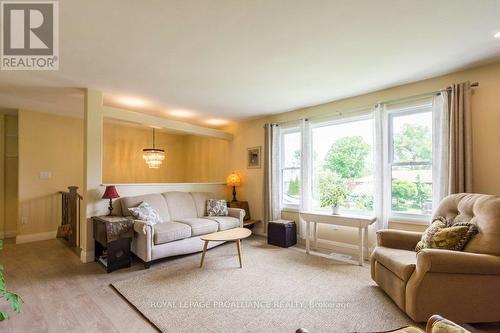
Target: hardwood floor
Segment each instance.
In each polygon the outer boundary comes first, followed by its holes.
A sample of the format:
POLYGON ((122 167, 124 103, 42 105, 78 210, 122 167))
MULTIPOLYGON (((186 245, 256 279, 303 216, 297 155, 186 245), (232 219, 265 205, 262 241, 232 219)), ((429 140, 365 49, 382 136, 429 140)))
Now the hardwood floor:
MULTIPOLYGON (((143 270, 143 264, 135 258, 131 268, 118 270, 109 274, 97 263, 82 264, 77 256, 59 240, 52 240, 21 244, 15 244, 10 240, 6 240, 4 250, 0 252, 0 262, 4 265, 7 284, 9 289, 20 294, 25 301, 20 314, 12 313, 3 299, 0 299, 0 310, 8 311, 10 319, 0 324, 0 332, 16 333, 49 332, 157 332, 156 328, 122 298, 109 284, 113 282, 167 267, 169 263, 168 259, 154 265, 148 270, 143 270)), ((500 332, 500 323, 466 325, 466 328, 474 332, 500 332)))
MULTIPOLYGON (((20 315, 11 312, 1 298, 0 309, 9 311, 10 319, 0 324, 0 332, 157 332, 156 328, 147 321, 118 294, 108 284, 145 272, 141 263, 135 261, 131 268, 118 270, 108 275, 98 263, 82 264, 77 256, 60 241, 52 240, 15 245, 12 241, 7 240, 3 251, 0 252, 0 261, 5 267, 7 285, 10 290, 20 294, 24 301, 20 315)), ((169 262, 167 261, 151 267, 149 271, 157 269, 169 262)))

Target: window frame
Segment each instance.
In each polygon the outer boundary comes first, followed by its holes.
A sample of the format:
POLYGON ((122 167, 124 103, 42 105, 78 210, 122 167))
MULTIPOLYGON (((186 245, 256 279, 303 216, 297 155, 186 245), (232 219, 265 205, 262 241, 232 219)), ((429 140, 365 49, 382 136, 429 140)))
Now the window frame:
POLYGON ((280 205, 281 210, 299 210, 302 200, 301 196, 299 194, 299 200, 298 204, 294 204, 284 203, 283 199, 284 195, 283 178, 283 174, 285 170, 299 170, 299 182, 302 187, 303 182, 302 177, 302 159, 299 167, 285 167, 285 154, 284 143, 285 135, 297 133, 300 135, 300 143, 301 141, 300 149, 301 157, 302 155, 302 140, 303 140, 300 126, 291 126, 287 127, 281 128, 279 135, 280 135, 279 143, 280 147, 280 163, 279 167, 280 173, 279 172, 280 196, 280 205))
MULTIPOLYGON (((430 113, 433 123, 432 112, 432 103, 426 102, 420 104, 404 107, 386 110, 384 120, 385 135, 386 137, 383 144, 385 145, 385 155, 384 162, 382 166, 382 171, 384 175, 384 196, 387 200, 384 199, 385 208, 388 213, 388 220, 400 223, 427 224, 432 214, 420 214, 400 212, 396 212, 392 210, 392 175, 393 167, 402 166, 428 165, 433 171, 433 163, 432 156, 430 161, 398 162, 394 162, 394 118, 401 116, 423 113, 430 113)), ((431 125, 431 131, 434 131, 433 124, 431 125)), ((431 132, 431 136, 434 134, 431 132)))
MULTIPOLYGON (((373 130, 372 147, 373 171, 373 195, 375 200, 375 190, 376 192, 375 183, 375 147, 376 143, 375 134, 375 118, 373 110, 366 110, 366 112, 343 115, 334 118, 326 119, 312 123, 310 127, 310 153, 311 159, 314 153, 314 137, 313 133, 314 129, 328 126, 332 126, 345 124, 359 121, 370 120, 372 121, 373 130)), ((355 215, 375 215, 375 203, 372 211, 359 211, 342 209, 340 214, 355 215)), ((311 166, 309 170, 308 176, 310 180, 310 194, 311 206, 313 201, 314 179, 314 175, 313 161, 311 160, 311 166)), ((319 211, 327 211, 327 209, 319 211)))

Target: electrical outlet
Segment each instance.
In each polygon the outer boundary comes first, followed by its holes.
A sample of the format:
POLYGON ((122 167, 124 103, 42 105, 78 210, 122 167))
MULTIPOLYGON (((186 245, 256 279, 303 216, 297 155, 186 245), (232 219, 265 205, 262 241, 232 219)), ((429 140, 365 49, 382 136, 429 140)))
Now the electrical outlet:
POLYGON ((40 171, 39 174, 39 179, 44 179, 42 180, 49 179, 51 178, 51 172, 49 171, 40 171))
POLYGON ((21 224, 25 225, 28 224, 28 217, 24 216, 22 216, 21 220, 21 224))

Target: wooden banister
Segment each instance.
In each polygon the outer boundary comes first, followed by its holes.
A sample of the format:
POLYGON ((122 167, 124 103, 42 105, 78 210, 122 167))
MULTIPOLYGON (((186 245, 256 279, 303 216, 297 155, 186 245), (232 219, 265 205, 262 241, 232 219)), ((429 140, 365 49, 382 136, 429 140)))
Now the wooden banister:
POLYGON ((80 246, 80 201, 84 198, 77 192, 78 188, 77 186, 69 186, 67 191, 58 191, 61 196, 61 225, 58 230, 58 237, 66 239, 69 246, 73 247, 80 246))

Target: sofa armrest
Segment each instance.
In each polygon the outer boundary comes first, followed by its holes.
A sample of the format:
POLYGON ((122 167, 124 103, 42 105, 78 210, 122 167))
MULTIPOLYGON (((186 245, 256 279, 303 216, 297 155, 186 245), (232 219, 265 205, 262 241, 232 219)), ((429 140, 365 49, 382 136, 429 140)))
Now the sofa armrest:
POLYGON ((500 257, 493 255, 448 250, 438 249, 423 249, 417 253, 417 270, 424 272, 434 272, 456 274, 496 275, 500 275, 500 257))
POLYGON ((243 227, 243 220, 245 216, 245 211, 244 209, 236 208, 228 208, 228 215, 232 217, 238 218, 240 223, 240 227, 243 227))
POLYGON ((398 249, 409 250, 413 251, 418 243, 421 239, 422 233, 418 232, 414 232, 398 230, 389 229, 385 229, 377 232, 377 242, 378 246, 380 246, 398 249))
POLYGON ((140 258, 145 262, 150 262, 152 259, 152 248, 154 243, 153 240, 154 231, 153 224, 147 221, 139 220, 134 220, 134 230, 136 233, 132 241, 132 251, 140 258))
POLYGON ((149 230, 152 236, 154 232, 153 224, 151 222, 142 220, 134 220, 134 231, 138 233, 147 234, 149 230))

